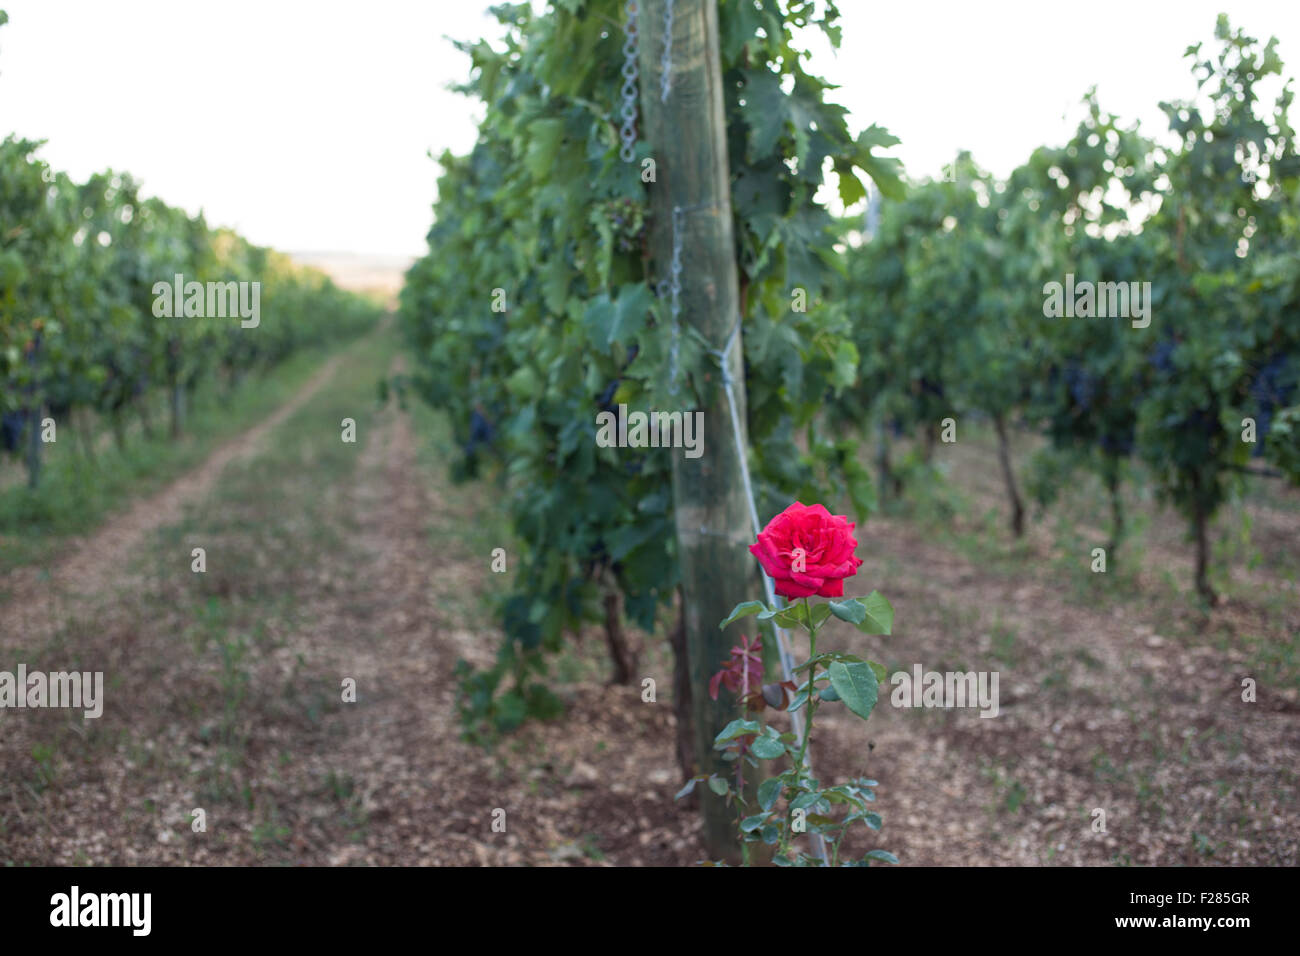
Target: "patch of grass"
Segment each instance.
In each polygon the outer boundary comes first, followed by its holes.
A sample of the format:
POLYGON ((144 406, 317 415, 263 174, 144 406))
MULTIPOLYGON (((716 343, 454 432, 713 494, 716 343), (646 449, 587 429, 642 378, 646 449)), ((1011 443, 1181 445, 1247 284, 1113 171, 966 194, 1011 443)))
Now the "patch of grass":
MULTIPOLYGON (((0 575, 16 567, 48 561, 70 537, 87 533, 135 497, 149 494, 200 463, 218 444, 264 418, 291 397, 320 365, 327 353, 319 348, 299 353, 273 369, 255 372, 228 396, 215 381, 199 386, 179 441, 169 440, 166 427, 157 424, 154 437, 133 433, 121 450, 112 444, 97 451, 92 462, 86 457, 70 425, 59 423, 59 440, 46 446, 39 488, 30 491, 24 481, 8 481, 0 486, 0 575)), ((91 443, 101 445, 96 434, 91 443)))
POLYGON ((1027 789, 1007 771, 1000 767, 990 764, 983 769, 984 776, 991 781, 995 796, 995 803, 988 808, 991 813, 1013 815, 1019 811, 1027 796, 1027 789))
POLYGON ((357 844, 364 840, 369 823, 369 816, 362 804, 361 795, 357 792, 355 782, 351 775, 331 770, 327 773, 324 784, 326 793, 337 806, 350 840, 357 844))
POLYGON ((50 743, 38 743, 33 746, 31 753, 33 764, 33 768, 31 785, 36 792, 42 792, 54 784, 58 775, 57 767, 55 762, 57 755, 57 745, 50 743))
POLYGON ((1018 640, 1016 630, 1012 627, 998 620, 991 632, 992 649, 990 655, 993 659, 1008 668, 1014 667, 1018 657, 1018 640))
MULTIPOLYGON (((476 481, 459 483, 452 480, 451 464, 459 453, 454 444, 452 428, 444 412, 432 408, 420 398, 411 395, 406 404, 417 439, 417 461, 450 506, 431 516, 428 530, 435 552, 447 560, 480 563, 483 569, 491 569, 494 549, 501 548, 505 553, 505 571, 492 574, 490 578, 474 575, 474 581, 487 581, 494 592, 503 593, 512 587, 519 564, 520 548, 511 530, 509 509, 499 505, 506 491, 504 473, 487 465, 476 481)), ((443 600, 451 613, 463 620, 473 620, 481 611, 482 591, 450 593, 443 600)))
MULTIPOLYGON (((141 565, 152 587, 143 597, 157 619, 175 628, 198 661, 197 688, 171 705, 199 728, 198 741, 206 750, 197 790, 205 804, 241 801, 254 810, 246 752, 251 734, 278 721, 295 720, 318 726, 328 711, 344 705, 324 693, 322 680, 303 672, 304 660, 299 653, 287 681, 259 666, 294 632, 310 625, 312 609, 303 598, 318 591, 316 556, 327 550, 348 550, 354 529, 347 526, 337 498, 352 488, 351 476, 374 429, 373 381, 391 359, 393 345, 372 339, 358 344, 327 386, 272 433, 253 456, 233 463, 219 477, 208 499, 190 507, 182 522, 156 530, 151 548, 142 549, 141 565), (343 443, 339 423, 349 416, 357 421, 358 443, 343 443), (206 572, 192 571, 191 550, 196 546, 206 549, 206 572)), ((263 848, 280 844, 282 827, 273 809, 258 824, 253 843, 263 848)))
POLYGON ((283 823, 277 807, 272 803, 268 810, 263 811, 252 829, 251 842, 255 850, 264 853, 270 850, 281 850, 287 848, 289 839, 292 835, 292 829, 283 823))
POLYGON ((1050 655, 1046 672, 1040 679, 1039 683, 1044 690, 1063 695, 1069 694, 1070 686, 1070 677, 1067 657, 1062 651, 1053 650, 1050 655))
POLYGON ((580 848, 585 856, 595 862, 599 862, 605 860, 605 855, 599 848, 596 835, 588 832, 583 838, 580 848))

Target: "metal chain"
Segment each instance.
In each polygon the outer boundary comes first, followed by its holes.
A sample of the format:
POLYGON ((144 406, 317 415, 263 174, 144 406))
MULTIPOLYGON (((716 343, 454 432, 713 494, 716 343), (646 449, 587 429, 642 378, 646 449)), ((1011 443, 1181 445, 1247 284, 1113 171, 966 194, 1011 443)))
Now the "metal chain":
POLYGON ((661 101, 666 103, 671 89, 672 69, 673 13, 674 4, 673 0, 665 0, 665 11, 664 44, 661 60, 661 101))
POLYGON ((623 122, 620 131, 620 158, 625 162, 631 162, 635 160, 636 124, 638 112, 638 81, 639 77, 638 48, 638 20, 639 10, 637 0, 627 0, 626 9, 625 42, 623 47, 624 63, 621 71, 624 81, 621 91, 622 100, 621 115, 623 122))

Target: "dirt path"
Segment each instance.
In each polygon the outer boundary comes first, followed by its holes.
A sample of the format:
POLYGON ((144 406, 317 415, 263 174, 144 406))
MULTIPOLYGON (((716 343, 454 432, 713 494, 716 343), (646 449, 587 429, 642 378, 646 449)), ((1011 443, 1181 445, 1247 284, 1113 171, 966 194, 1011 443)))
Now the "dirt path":
POLYGON ((291 399, 258 424, 218 447, 203 463, 162 490, 131 505, 129 509, 111 518, 83 541, 72 545, 70 551, 50 568, 20 567, 1 579, 8 598, 0 606, 0 634, 22 634, 29 642, 44 638, 61 615, 60 601, 103 592, 112 587, 127 559, 152 530, 178 520, 187 503, 204 498, 226 466, 254 455, 265 437, 310 401, 331 378, 343 357, 336 355, 325 362, 291 399))
POLYGON ((89 723, 56 711, 0 713, 0 863, 421 865, 689 864, 699 857, 694 813, 671 800, 677 786, 670 704, 642 702, 638 688, 612 688, 582 678, 555 685, 571 708, 562 721, 527 727, 490 752, 462 741, 456 706, 458 658, 489 663, 501 636, 491 610, 490 555, 468 552, 463 526, 494 504, 485 486, 452 486, 420 465, 410 417, 392 406, 373 410, 373 371, 351 369, 322 394, 323 375, 295 403, 207 465, 126 533, 106 535, 59 570, 111 561, 110 569, 85 580, 45 624, 56 633, 31 666, 66 666, 70 659, 108 674, 104 717, 89 723), (195 539, 209 546, 209 570, 200 576, 175 559, 195 539), (337 430, 318 425, 354 411, 364 443, 341 445, 337 430), (191 830, 192 809, 205 809, 207 831, 191 830), (344 679, 356 681, 356 702, 340 699, 344 679))

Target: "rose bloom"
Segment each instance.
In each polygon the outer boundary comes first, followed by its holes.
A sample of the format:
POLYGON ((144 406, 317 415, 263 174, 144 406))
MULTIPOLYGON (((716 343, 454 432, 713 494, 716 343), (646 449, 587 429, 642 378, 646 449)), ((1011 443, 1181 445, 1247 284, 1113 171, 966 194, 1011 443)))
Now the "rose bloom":
POLYGON ((843 579, 855 575, 862 561, 853 554, 858 543, 853 535, 855 524, 842 515, 831 515, 822 504, 808 506, 795 502, 769 522, 749 549, 774 581, 776 593, 790 600, 810 596, 843 597, 843 579), (796 549, 802 549, 802 555, 796 553, 796 549))

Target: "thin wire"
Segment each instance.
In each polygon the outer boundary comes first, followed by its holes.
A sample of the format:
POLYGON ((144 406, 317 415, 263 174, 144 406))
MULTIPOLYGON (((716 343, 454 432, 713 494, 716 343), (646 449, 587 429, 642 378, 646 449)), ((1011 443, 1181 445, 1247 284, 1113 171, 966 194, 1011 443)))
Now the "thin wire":
POLYGON ((670 372, 669 393, 675 396, 678 392, 678 363, 680 340, 680 302, 682 266, 681 261, 683 241, 684 215, 688 208, 675 206, 672 213, 672 253, 668 279, 661 280, 657 283, 656 288, 660 299, 668 298, 671 320, 670 372))
POLYGON ((661 60, 661 102, 666 103, 670 94, 672 82, 672 54, 674 11, 674 0, 665 0, 665 11, 664 44, 661 60))

